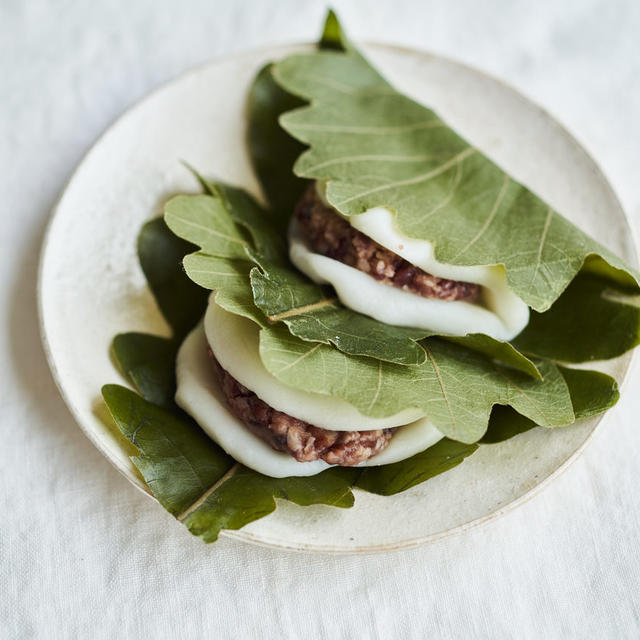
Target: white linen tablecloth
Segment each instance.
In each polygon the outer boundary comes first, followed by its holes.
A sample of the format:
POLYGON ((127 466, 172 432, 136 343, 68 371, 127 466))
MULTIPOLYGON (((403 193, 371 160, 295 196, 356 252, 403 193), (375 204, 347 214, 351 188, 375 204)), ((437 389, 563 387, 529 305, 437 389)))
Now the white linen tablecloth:
MULTIPOLYGON (((424 548, 375 556, 302 555, 250 546, 227 539, 207 547, 117 473, 81 433, 60 398, 46 366, 38 332, 35 291, 38 252, 49 211, 65 181, 92 141, 120 112, 162 82, 201 61, 255 46, 317 37, 325 9, 324 1, 139 0, 122 1, 0 0, 0 73, 1 295, 0 568, 0 637, 5 638, 625 638, 640 638, 640 509, 638 368, 611 420, 580 460, 536 498, 495 522, 424 548)), ((471 63, 513 84, 549 110, 571 129, 601 164, 637 226, 640 221, 640 4, 635 0, 437 2, 428 0, 377 2, 333 0, 334 5, 354 39, 376 39, 431 50, 471 63)))

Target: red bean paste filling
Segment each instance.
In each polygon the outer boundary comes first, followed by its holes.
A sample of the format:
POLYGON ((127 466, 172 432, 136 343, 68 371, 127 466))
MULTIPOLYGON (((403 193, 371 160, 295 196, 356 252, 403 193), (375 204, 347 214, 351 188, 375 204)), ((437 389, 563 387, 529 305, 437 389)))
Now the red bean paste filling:
POLYGON ((454 281, 434 276, 415 266, 354 228, 333 209, 321 200, 314 184, 311 184, 295 207, 295 213, 302 235, 309 248, 313 251, 339 261, 370 275, 378 281, 427 298, 433 298, 448 301, 475 301, 480 293, 480 286, 473 283, 454 281))
POLYGON ((388 445, 396 428, 361 431, 336 431, 320 428, 276 410, 271 407, 242 385, 219 365, 212 351, 208 350, 228 405, 233 414, 248 427, 250 431, 270 445, 275 450, 290 454, 299 462, 308 462, 320 459, 332 465, 353 466, 376 455, 388 445))

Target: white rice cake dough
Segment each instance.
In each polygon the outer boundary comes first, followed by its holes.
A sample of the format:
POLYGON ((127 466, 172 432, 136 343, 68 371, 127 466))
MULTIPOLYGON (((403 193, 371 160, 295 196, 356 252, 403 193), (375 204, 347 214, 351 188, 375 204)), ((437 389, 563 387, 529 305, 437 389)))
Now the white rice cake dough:
POLYGON ((458 266, 438 262, 434 256, 433 246, 429 241, 413 239, 403 235, 396 227, 394 214, 386 208, 380 207, 346 218, 353 227, 415 266, 437 277, 479 284, 483 287, 481 299, 478 303, 429 299, 377 281, 367 274, 336 260, 311 252, 302 238, 296 219, 292 221, 289 236, 291 261, 314 282, 331 284, 345 306, 390 325, 421 328, 442 334, 461 336, 471 333, 483 333, 498 340, 508 341, 520 333, 529 322, 529 308, 507 285, 505 268, 500 265, 488 266, 458 266))
MULTIPOLYGON (((298 462, 289 454, 276 451, 255 435, 237 418, 230 411, 214 374, 208 351, 208 343, 204 329, 200 324, 185 340, 178 353, 176 370, 177 380, 176 403, 193 417, 207 434, 237 461, 249 468, 272 477, 305 476, 314 475, 332 466, 321 460, 310 462, 298 462)), ((444 437, 425 417, 397 429, 386 449, 358 466, 362 467, 388 464, 408 458, 428 448, 444 437)))
POLYGON ((277 410, 319 427, 331 430, 344 430, 349 431, 383 429, 407 424, 425 415, 423 409, 409 408, 391 416, 380 418, 373 418, 363 415, 351 404, 340 398, 296 389, 281 382, 266 369, 259 355, 259 327, 251 320, 224 310, 210 299, 204 320, 204 329, 209 344, 221 366, 239 382, 254 393, 267 404, 277 410))

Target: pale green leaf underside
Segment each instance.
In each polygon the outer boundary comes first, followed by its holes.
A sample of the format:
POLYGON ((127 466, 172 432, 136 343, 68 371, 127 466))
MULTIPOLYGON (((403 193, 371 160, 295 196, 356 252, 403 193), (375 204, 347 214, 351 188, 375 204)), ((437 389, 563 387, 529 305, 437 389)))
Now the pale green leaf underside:
POLYGON ((556 300, 587 260, 586 269, 605 270, 608 276, 621 284, 637 288, 638 274, 612 253, 594 241, 460 137, 431 110, 398 93, 357 53, 321 52, 290 56, 275 65, 273 75, 285 90, 311 102, 310 106, 291 111, 280 117, 281 124, 292 136, 311 147, 299 157, 294 170, 302 177, 328 181, 327 200, 344 215, 358 214, 377 206, 386 206, 396 213, 398 225, 407 236, 433 241, 438 261, 461 265, 505 264, 510 288, 534 309, 544 311, 556 300))
POLYGON ((206 195, 180 195, 169 200, 165 206, 165 221, 168 227, 178 236, 200 246, 203 252, 221 257, 241 259, 246 259, 245 249, 247 242, 239 232, 221 198, 216 198, 206 195))
POLYGON ((377 417, 391 415, 409 407, 421 407, 437 428, 449 438, 469 443, 477 441, 485 433, 492 406, 496 404, 508 405, 537 424, 548 426, 560 426, 575 422, 568 388, 556 366, 549 361, 536 359, 535 363, 543 376, 541 381, 521 372, 497 365, 481 355, 444 340, 433 338, 421 341, 428 357, 423 364, 409 367, 345 354, 329 346, 306 343, 294 337, 282 325, 264 327, 260 333, 260 355, 267 369, 285 384, 301 389, 343 398, 358 408, 363 414, 377 417))
POLYGON ((185 256, 183 263, 186 273, 194 282, 207 289, 214 291, 216 303, 229 312, 246 317, 261 325, 265 325, 266 319, 255 306, 249 278, 249 274, 253 265, 247 261, 222 258, 199 252, 185 256))

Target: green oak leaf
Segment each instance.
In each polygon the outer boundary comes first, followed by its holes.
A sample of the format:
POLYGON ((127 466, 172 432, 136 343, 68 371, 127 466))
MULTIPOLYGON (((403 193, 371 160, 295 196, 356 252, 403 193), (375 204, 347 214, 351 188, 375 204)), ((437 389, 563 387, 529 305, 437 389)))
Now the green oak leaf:
POLYGON ((376 417, 389 416, 409 407, 421 407, 436 427, 449 438, 468 443, 476 442, 485 433, 493 404, 509 405, 538 424, 561 426, 574 422, 574 415, 567 385, 556 365, 549 360, 534 360, 543 378, 538 380, 522 372, 498 364, 480 354, 446 340, 430 338, 420 342, 428 355, 423 365, 405 366, 346 354, 327 345, 304 343, 280 325, 271 325, 260 330, 260 356, 267 370, 287 385, 300 389, 342 398, 355 406, 365 415, 376 417))
MULTIPOLYGON (((466 444, 446 439, 407 460, 379 467, 370 467, 364 470, 356 482, 355 487, 377 494, 388 496, 401 492, 434 476, 458 465, 467 457, 476 451, 479 445, 500 443, 537 426, 536 423, 523 416, 509 406, 497 405, 493 407, 487 432, 478 444, 466 444)), ((600 413, 615 404, 619 395, 616 381, 609 376, 596 371, 571 369, 560 367, 560 371, 567 382, 576 418, 581 419, 600 413)))
POLYGON ((141 266, 158 306, 171 328, 175 339, 181 341, 199 320, 205 310, 207 297, 206 293, 186 276, 182 268, 183 256, 196 248, 190 243, 176 237, 167 227, 162 218, 157 218, 145 223, 138 236, 137 247, 141 266))
POLYGON ((282 498, 303 506, 318 504, 347 508, 353 505, 354 500, 351 488, 358 474, 354 469, 334 468, 308 478, 271 478, 246 468, 237 463, 210 439, 191 418, 185 415, 177 415, 144 399, 134 392, 120 385, 106 385, 103 389, 103 397, 119 429, 140 452, 132 460, 157 500, 194 534, 209 542, 215 542, 221 529, 237 529, 272 512, 275 508, 275 498, 282 498))
MULTIPOLYGON (((173 401, 175 390, 175 355, 183 336, 177 332, 172 339, 137 333, 126 333, 117 335, 111 347, 118 365, 142 396, 120 385, 104 385, 103 396, 118 428, 139 451, 132 459, 152 493, 165 508, 187 526, 191 532, 209 542, 216 540, 221 529, 236 529, 274 510, 275 498, 286 499, 300 505, 323 504, 345 508, 352 506, 354 498, 351 489, 358 472, 347 468, 334 468, 310 478, 271 478, 245 468, 233 460, 204 433, 194 420, 179 409, 173 401)), ((171 325, 179 329, 192 328, 201 318, 206 302, 206 292, 193 285, 180 268, 181 258, 194 247, 171 233, 160 219, 146 224, 142 229, 138 243, 140 263, 145 274, 154 274, 148 284, 171 325), (194 297, 181 309, 188 294, 194 297)))
POLYGON ((567 362, 582 362, 616 357, 637 346, 640 341, 640 306, 637 296, 630 296, 620 291, 612 290, 609 281, 596 275, 579 274, 550 309, 542 313, 532 312, 528 326, 514 341, 514 346, 524 352, 567 362))
POLYGON ((247 108, 248 125, 247 130, 247 142, 251 161, 255 172, 267 201, 280 228, 285 229, 294 207, 304 191, 307 181, 296 176, 293 171, 293 164, 305 147, 286 133, 279 125, 278 119, 281 114, 304 104, 301 100, 284 91, 272 78, 272 64, 268 64, 260 70, 253 82, 249 92, 247 108))
POLYGON ((300 177, 327 182, 326 196, 331 205, 347 217, 381 205, 395 212, 399 228, 409 237, 432 241, 438 261, 459 265, 505 265, 509 287, 531 307, 541 312, 547 310, 581 269, 606 275, 611 282, 638 291, 639 274, 611 252, 593 240, 450 129, 433 111, 397 91, 354 49, 343 51, 323 51, 289 56, 274 65, 272 75, 284 90, 310 103, 281 115, 280 124, 298 141, 310 147, 298 159, 293 170, 300 177))
MULTIPOLYGON (((535 376, 539 375, 532 363, 517 349, 520 345, 528 353, 568 362, 577 362, 614 357, 637 344, 632 337, 637 334, 640 324, 628 302, 616 301, 625 308, 615 307, 615 301, 608 305, 604 296, 600 299, 590 296, 589 327, 583 322, 571 323, 560 307, 572 309, 585 308, 586 300, 579 300, 576 295, 577 287, 569 287, 557 301, 557 309, 551 308, 546 315, 533 312, 531 325, 515 344, 499 343, 482 336, 466 336, 460 343, 535 376), (588 328, 596 328, 595 318, 605 318, 614 314, 619 324, 624 324, 623 331, 583 331, 588 328), (571 327, 580 325, 581 329, 571 333, 571 327), (555 321, 564 319, 564 329, 561 322, 555 327, 555 321), (575 336, 580 336, 579 344, 575 336)), ((260 108, 250 112, 249 119, 252 133, 248 141, 251 156, 260 155, 268 147, 272 173, 257 172, 265 193, 274 192, 283 193, 282 185, 292 178, 291 165, 292 140, 301 155, 306 146, 291 136, 285 134, 277 119, 285 110, 279 96, 288 96, 292 103, 288 110, 293 111, 307 103, 299 98, 294 98, 275 83, 272 77, 270 64, 268 71, 262 70, 255 79, 256 91, 261 95, 260 108), (275 156, 288 158, 286 162, 273 163, 275 156), (262 89, 268 75, 269 92, 262 89)), ((369 131, 343 131, 340 109, 328 115, 339 119, 332 147, 338 154, 347 154, 347 149, 342 147, 341 138, 346 134, 347 147, 362 144, 367 147, 379 140, 401 140, 403 144, 413 144, 413 132, 395 131, 392 136, 375 136, 369 131)), ((346 37, 334 13, 329 10, 320 44, 319 49, 347 52, 359 68, 368 64, 346 37)), ((288 325, 293 334, 311 340, 318 338, 318 332, 313 330, 319 321, 315 316, 289 320, 288 325)), ((586 260, 583 270, 588 273, 596 273, 612 286, 612 277, 623 275, 608 268, 602 260, 592 257, 586 260)), ((399 163, 402 170, 402 159, 395 152, 376 157, 388 174, 399 163)), ((373 70, 369 69, 369 82, 390 89, 389 85, 373 70)), ((300 192, 299 182, 297 188, 289 191, 288 212, 292 211, 300 192)), ((389 118, 394 116, 381 103, 380 114, 371 117, 389 118)), ((377 109, 365 90, 363 108, 377 109)), ((267 212, 281 222, 283 207, 274 207, 279 213, 267 212)), ((358 153, 352 157, 353 162, 364 162, 366 158, 358 153)), ((448 218, 443 214, 447 227, 442 233, 450 233, 448 218)), ((422 156, 410 156, 409 163, 420 160, 422 156)), ((413 104, 411 108, 426 113, 423 107, 413 104)), ((612 291, 614 297, 624 296, 624 292, 612 291)), ((322 82, 331 86, 330 78, 323 77, 322 82)), ((343 170, 339 164, 335 168, 337 175, 343 170)), ((311 130, 316 131, 316 123, 310 123, 311 130)), ((546 278, 541 265, 541 275, 534 277, 546 278)), ((580 320, 574 312, 571 320, 580 320)), ((358 352, 341 345, 348 352, 358 352)), ((339 91, 341 86, 334 84, 333 88, 339 91)), ((312 115, 307 109, 304 118, 312 115)), ((206 189, 208 182, 201 180, 206 189)), ((436 119, 438 126, 445 125, 436 119)), ((628 285, 627 277, 621 279, 628 285)), ((319 340, 326 342, 326 335, 319 340)), ((307 155, 300 158, 301 164, 307 155)), ((328 158, 331 163, 336 158, 328 158)), ((319 301, 322 294, 318 292, 319 301)))
POLYGON ((467 444, 444 438, 434 445, 406 460, 378 467, 370 467, 363 470, 355 485, 357 488, 380 495, 389 496, 406 490, 460 464, 467 457, 474 453, 478 448, 478 444, 467 444))
MULTIPOLYGON (((568 387, 576 420, 584 419, 601 413, 614 406, 619 398, 619 392, 617 382, 611 377, 598 371, 558 367, 568 387)), ((509 407, 497 405, 492 410, 488 429, 484 436, 479 440, 479 444, 492 444, 502 442, 539 425, 509 407)))
POLYGON ((175 360, 179 344, 176 340, 142 333, 131 332, 116 335, 112 343, 112 352, 120 369, 127 378, 138 390, 145 399, 159 406, 170 407, 174 404, 173 398, 175 391, 175 360))

